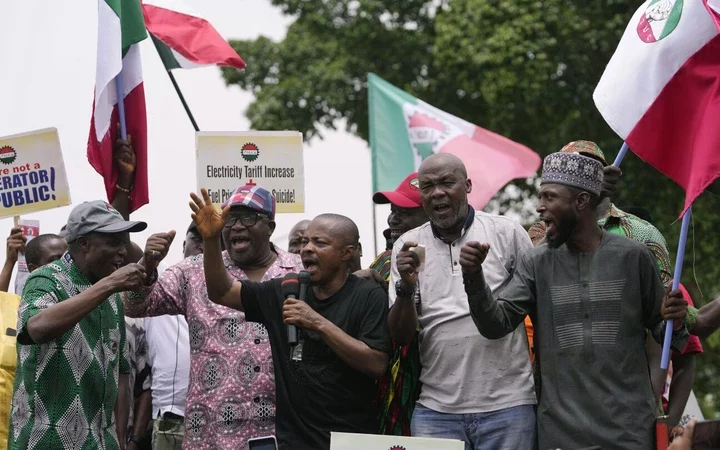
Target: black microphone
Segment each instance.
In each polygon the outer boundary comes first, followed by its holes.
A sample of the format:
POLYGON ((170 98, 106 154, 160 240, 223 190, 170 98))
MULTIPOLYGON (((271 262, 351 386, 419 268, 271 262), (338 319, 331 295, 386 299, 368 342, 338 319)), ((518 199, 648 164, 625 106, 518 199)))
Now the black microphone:
MULTIPOLYGON (((286 274, 281 283, 281 287, 283 295, 286 299, 291 298, 296 299, 300 293, 301 289, 298 274, 292 273, 286 274)), ((296 326, 291 324, 287 324, 288 344, 295 347, 298 343, 298 331, 296 326)))
POLYGON ((300 271, 298 276, 300 285, 299 300, 303 301, 307 301, 307 289, 311 282, 311 276, 309 272, 302 270, 304 271, 300 271))

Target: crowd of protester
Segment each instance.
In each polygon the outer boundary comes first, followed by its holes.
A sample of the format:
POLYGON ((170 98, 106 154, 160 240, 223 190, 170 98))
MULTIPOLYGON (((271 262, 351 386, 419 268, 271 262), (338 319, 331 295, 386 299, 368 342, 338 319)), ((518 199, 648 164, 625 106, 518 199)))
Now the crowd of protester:
POLYGON ((390 204, 385 250, 364 270, 358 228, 349 217, 328 213, 297 223, 290 232, 287 250, 273 244, 276 202, 269 190, 257 185, 239 186, 218 211, 205 190, 190 196, 190 223, 183 238, 183 260, 172 264, 164 260, 176 237, 175 231, 154 233, 142 248, 130 238, 149 225, 130 220, 129 199, 135 167, 132 147, 118 140, 114 162, 120 174, 116 199, 85 202, 75 206, 62 230, 26 241, 20 229, 14 227, 7 241, 6 261, 0 274, 0 321, 4 331, 0 349, 0 449, 178 449, 223 450, 247 448, 248 439, 275 435, 280 449, 329 449, 331 431, 459 439, 467 449, 510 450, 610 448, 655 449, 657 423, 667 423, 672 448, 687 449, 694 424, 684 425, 682 415, 693 385, 696 356, 703 351, 699 340, 720 328, 720 304, 716 300, 697 310, 684 286, 673 291, 667 244, 644 208, 617 208, 611 200, 622 176, 592 141, 575 141, 544 159, 537 209, 540 220, 527 230, 511 218, 474 210, 467 200, 473 186, 460 159, 446 153, 430 156, 393 191, 374 193, 375 204, 390 204), (303 270, 311 281, 305 300, 287 299, 284 283, 303 270), (20 253, 24 254, 30 274, 21 295, 10 294, 10 279, 20 253), (673 320, 671 371, 661 371, 659 361, 667 320, 673 320), (298 329, 297 345, 288 345, 288 325, 298 329))

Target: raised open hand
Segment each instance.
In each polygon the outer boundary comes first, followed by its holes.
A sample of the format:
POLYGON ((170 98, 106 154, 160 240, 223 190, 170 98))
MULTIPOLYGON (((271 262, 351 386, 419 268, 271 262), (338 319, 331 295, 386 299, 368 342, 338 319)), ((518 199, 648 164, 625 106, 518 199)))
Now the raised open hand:
POLYGON ((194 193, 190 194, 192 200, 189 204, 193 212, 191 216, 197 228, 199 234, 206 240, 219 236, 227 220, 227 216, 229 212, 229 207, 226 207, 219 215, 206 189, 202 188, 201 191, 202 199, 194 193))

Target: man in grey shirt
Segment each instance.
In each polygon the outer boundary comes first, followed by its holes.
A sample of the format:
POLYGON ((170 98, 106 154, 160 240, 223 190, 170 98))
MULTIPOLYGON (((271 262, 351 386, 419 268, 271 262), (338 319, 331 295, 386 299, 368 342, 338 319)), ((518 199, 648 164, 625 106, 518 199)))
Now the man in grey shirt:
POLYGON ((420 329, 419 339, 422 389, 411 422, 411 435, 416 436, 458 439, 464 441, 466 450, 486 449, 533 450, 535 446, 535 395, 528 353, 527 337, 523 326, 517 327, 501 340, 489 340, 479 334, 471 318, 459 263, 460 250, 467 241, 493 242, 493 250, 485 263, 490 287, 496 292, 507 284, 523 251, 532 247, 528 234, 518 223, 507 218, 474 211, 466 197, 473 187, 462 162, 451 154, 436 154, 426 159, 419 168, 418 185, 423 206, 430 219, 427 223, 405 233, 395 243, 392 256, 389 325, 395 343, 402 345, 412 341, 419 323, 420 329), (417 253, 410 249, 422 245, 426 254, 423 268, 417 253))
POLYGON ((488 285, 491 279, 485 268, 494 244, 483 241, 468 242, 461 251, 460 262, 473 320, 481 334, 490 339, 502 339, 530 314, 535 326, 535 349, 541 377, 541 393, 537 416, 539 448, 575 449, 596 445, 601 447, 646 450, 654 448, 654 402, 644 345, 646 327, 660 343, 665 327, 663 320, 674 319, 673 348, 682 351, 688 336, 683 320, 687 311, 687 303, 678 289, 666 294, 651 252, 641 243, 601 230, 597 224, 595 211, 603 179, 601 162, 575 153, 553 153, 544 160, 538 210, 547 227, 547 242, 526 252, 522 257, 508 286, 495 299, 488 285))

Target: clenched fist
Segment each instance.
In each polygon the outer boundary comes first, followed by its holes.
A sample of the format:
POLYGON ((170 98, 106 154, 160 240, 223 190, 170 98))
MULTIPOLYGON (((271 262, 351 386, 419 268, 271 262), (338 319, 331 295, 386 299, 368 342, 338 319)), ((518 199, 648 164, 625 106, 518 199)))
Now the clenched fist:
POLYGON ((13 264, 17 263, 19 252, 24 252, 27 240, 23 233, 22 229, 19 227, 14 227, 11 231, 9 236, 7 240, 7 250, 6 257, 7 261, 13 264))
POLYGON ((174 230, 172 230, 166 233, 157 233, 150 236, 147 241, 144 253, 144 264, 146 269, 150 272, 154 271, 162 260, 165 258, 176 234, 174 230))
POLYGON ((485 260, 489 250, 489 244, 473 241, 467 243, 461 248, 460 257, 460 263, 462 268, 463 274, 476 274, 481 270, 481 266, 484 261, 485 260))
POLYGON ((676 330, 681 328, 688 309, 688 304, 687 300, 683 298, 683 295, 680 289, 671 290, 672 280, 671 281, 666 289, 666 293, 662 301, 661 308, 661 314, 664 320, 673 320, 674 329, 676 330))
POLYGON ((131 263, 115 271, 105 279, 112 287, 113 292, 119 292, 134 291, 140 289, 143 285, 146 278, 146 269, 143 265, 136 263, 131 263))
POLYGON ((402 282, 407 291, 411 291, 415 288, 418 278, 418 272, 420 265, 420 259, 417 253, 410 249, 417 247, 418 243, 410 241, 404 243, 396 258, 396 268, 398 271, 402 282))

